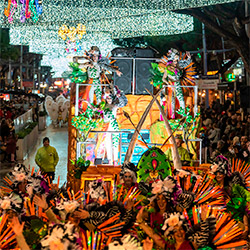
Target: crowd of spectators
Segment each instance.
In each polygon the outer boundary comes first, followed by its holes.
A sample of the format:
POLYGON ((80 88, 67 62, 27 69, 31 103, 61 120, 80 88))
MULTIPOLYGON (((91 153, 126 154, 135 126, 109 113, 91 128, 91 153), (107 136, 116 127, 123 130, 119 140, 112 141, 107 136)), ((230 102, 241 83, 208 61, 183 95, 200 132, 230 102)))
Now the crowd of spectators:
POLYGON ((22 95, 23 96, 16 96, 12 95, 10 100, 0 99, 0 156, 1 162, 10 162, 15 163, 16 153, 17 148, 16 146, 17 138, 14 124, 14 120, 18 117, 22 115, 30 109, 32 109, 32 120, 37 122, 38 116, 38 102, 39 100, 35 98, 22 95))
POLYGON ((228 101, 225 105, 220 105, 219 101, 215 101, 211 108, 205 109, 201 112, 201 116, 202 126, 200 132, 200 136, 203 140, 202 141, 202 158, 203 162, 209 162, 214 160, 217 156, 221 154, 229 158, 239 158, 247 162, 250 162, 250 114, 242 109, 234 110, 228 101))

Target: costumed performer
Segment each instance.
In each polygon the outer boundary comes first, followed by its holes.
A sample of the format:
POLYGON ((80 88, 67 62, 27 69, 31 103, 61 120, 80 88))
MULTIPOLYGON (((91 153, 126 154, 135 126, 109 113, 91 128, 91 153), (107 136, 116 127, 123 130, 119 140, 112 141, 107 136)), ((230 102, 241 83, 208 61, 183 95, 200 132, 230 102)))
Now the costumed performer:
MULTIPOLYGON (((108 86, 110 87, 105 88, 105 92, 104 96, 105 102, 105 107, 103 112, 104 120, 103 131, 120 131, 119 126, 116 117, 118 108, 126 106, 128 102, 127 98, 124 93, 119 90, 117 86, 112 87, 108 86)), ((110 163, 118 164, 119 139, 120 137, 119 133, 111 134, 113 133, 100 133, 98 136, 97 143, 95 151, 96 151, 96 158, 100 158, 105 159, 105 155, 110 163)))
MULTIPOLYGON (((142 207, 137 216, 137 222, 142 230, 150 237, 154 234, 157 234, 161 236, 163 242, 164 242, 163 235, 162 227, 164 220, 164 214, 174 212, 176 207, 177 203, 178 196, 183 192, 177 183, 173 176, 169 176, 164 179, 164 181, 158 180, 153 183, 151 187, 152 189, 151 191, 152 197, 148 199, 150 200, 150 205, 146 207, 142 207)), ((150 189, 149 192, 150 194, 150 189)))
POLYGON ((119 201, 121 197, 122 198, 122 201, 128 193, 130 191, 131 191, 130 194, 131 194, 135 193, 138 189, 137 176, 136 170, 137 172, 137 170, 134 164, 130 162, 126 163, 124 163, 121 168, 120 176, 121 184, 117 185, 117 189, 116 193, 119 197, 119 201))
POLYGON ((214 181, 214 185, 220 187, 223 191, 227 212, 231 213, 233 218, 236 220, 243 231, 242 237, 244 238, 247 237, 249 229, 248 224, 249 209, 247 207, 247 202, 250 202, 250 192, 246 188, 246 183, 243 174, 237 171, 231 173, 231 167, 229 163, 228 159, 221 155, 219 155, 210 167, 211 171, 215 176, 214 181))
POLYGON ((162 80, 165 84, 175 86, 173 91, 171 87, 171 91, 172 96, 171 101, 172 99, 171 108, 171 114, 169 114, 171 118, 175 118, 175 96, 179 102, 181 108, 185 111, 185 103, 182 89, 181 84, 181 79, 180 81, 181 75, 181 71, 189 65, 190 65, 191 61, 191 57, 189 53, 186 53, 188 59, 180 58, 180 54, 178 50, 174 49, 170 49, 168 52, 167 57, 167 62, 168 66, 165 69, 164 74, 162 80))
POLYGON ((98 105, 101 101, 102 96, 101 77, 102 71, 105 70, 115 73, 119 76, 123 75, 122 74, 117 67, 110 65, 107 58, 102 58, 102 56, 100 50, 97 46, 92 46, 90 50, 86 53, 86 56, 80 57, 75 57, 74 60, 78 61, 79 58, 84 58, 88 60, 88 62, 83 64, 79 65, 87 69, 88 80, 88 84, 90 84, 93 86, 87 86, 86 90, 84 94, 83 99, 87 100, 90 104, 92 104, 94 100, 94 93, 96 96, 96 101, 98 105))

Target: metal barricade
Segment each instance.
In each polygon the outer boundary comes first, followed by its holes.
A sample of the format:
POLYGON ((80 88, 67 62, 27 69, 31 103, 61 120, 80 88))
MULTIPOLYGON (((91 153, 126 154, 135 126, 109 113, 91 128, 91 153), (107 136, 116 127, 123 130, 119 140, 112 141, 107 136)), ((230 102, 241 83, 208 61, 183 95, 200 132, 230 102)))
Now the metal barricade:
POLYGON ((17 132, 23 128, 27 122, 33 121, 32 120, 32 109, 29 110, 20 116, 15 119, 14 120, 15 131, 17 132))

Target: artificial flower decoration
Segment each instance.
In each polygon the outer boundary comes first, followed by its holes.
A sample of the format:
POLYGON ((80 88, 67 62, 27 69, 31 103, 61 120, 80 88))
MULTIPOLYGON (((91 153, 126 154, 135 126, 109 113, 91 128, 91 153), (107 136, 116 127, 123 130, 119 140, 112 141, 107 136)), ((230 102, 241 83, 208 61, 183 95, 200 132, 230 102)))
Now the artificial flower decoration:
POLYGON ((162 192, 163 192, 163 185, 164 185, 163 181, 159 180, 158 182, 154 182, 152 185, 153 189, 152 190, 152 194, 158 194, 162 192))
POLYGON ((173 226, 179 225, 179 220, 180 222, 179 217, 179 216, 175 214, 174 215, 172 214, 168 220, 167 222, 170 227, 175 227, 173 226))
POLYGON ((136 239, 135 237, 131 237, 133 236, 126 234, 128 235, 124 235, 120 240, 116 240, 109 244, 107 248, 107 249, 112 250, 141 250, 143 249, 140 244, 136 239))
POLYGON ((148 200, 152 203, 157 196, 157 195, 162 194, 166 198, 168 202, 173 202, 173 204, 176 204, 179 194, 183 193, 182 192, 182 190, 175 179, 171 176, 167 176, 162 182, 162 180, 158 180, 153 183, 152 185, 152 189, 151 193, 154 195, 148 200))
POLYGON ((21 195, 17 193, 13 192, 8 196, 3 197, 3 199, 0 199, 0 208, 4 210, 11 210, 9 209, 16 211, 18 213, 20 213, 22 211, 23 207, 23 199, 21 195))
POLYGON ((73 213, 77 207, 79 207, 80 204, 75 200, 67 200, 59 199, 61 200, 56 203, 56 208, 59 210, 65 210, 67 214, 68 213, 73 213))
POLYGON ((184 215, 174 212, 176 213, 166 214, 164 215, 166 219, 165 218, 164 224, 162 228, 165 232, 164 235, 166 236, 172 231, 173 231, 175 226, 182 226, 185 220, 185 219, 184 215))
POLYGON ((191 173, 181 169, 179 171, 178 169, 178 174, 180 178, 184 178, 186 176, 191 174, 191 173))
POLYGON ((164 191, 172 193, 174 188, 176 184, 174 179, 172 178, 174 177, 168 177, 164 179, 164 183, 163 187, 164 191))
POLYGON ((49 245, 50 249, 57 250, 64 250, 65 249, 64 244, 60 241, 62 240, 56 239, 52 241, 51 240, 49 245))
POLYGON ((79 203, 77 201, 73 200, 72 201, 68 201, 64 202, 64 208, 67 213, 71 213, 75 211, 78 206, 79 208, 79 203))
POLYGON ((49 234, 41 240, 42 249, 51 250, 51 249, 56 250, 77 249, 81 249, 77 242, 77 238, 79 238, 79 236, 73 224, 69 223, 65 223, 67 224, 57 224, 53 226, 50 230, 49 234))
POLYGON ((0 201, 0 205, 3 210, 7 210, 11 208, 11 203, 10 199, 9 199, 6 197, 4 197, 4 199, 0 201))
POLYGON ((92 199, 96 199, 98 200, 99 198, 103 200, 106 198, 105 191, 103 185, 105 185, 105 184, 102 179, 98 179, 100 180, 95 180, 90 182, 89 185, 89 190, 90 198, 92 199))

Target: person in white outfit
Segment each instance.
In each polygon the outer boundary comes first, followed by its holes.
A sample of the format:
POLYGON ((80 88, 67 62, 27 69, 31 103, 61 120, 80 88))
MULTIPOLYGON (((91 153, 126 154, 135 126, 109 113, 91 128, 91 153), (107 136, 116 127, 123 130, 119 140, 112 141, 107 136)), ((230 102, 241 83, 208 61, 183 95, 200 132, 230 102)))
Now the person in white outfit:
MULTIPOLYGON (((109 87, 105 89, 104 99, 106 103, 104 110, 104 122, 103 131, 120 131, 118 123, 116 119, 117 109, 126 106, 128 102, 127 97, 119 90, 117 86, 109 87)), ((107 159, 109 164, 118 165, 119 144, 119 140, 120 136, 119 133, 104 133, 98 136, 96 151, 96 157, 98 158, 107 159)))

